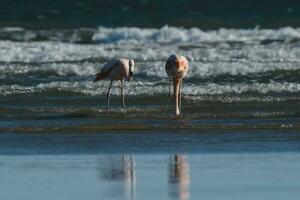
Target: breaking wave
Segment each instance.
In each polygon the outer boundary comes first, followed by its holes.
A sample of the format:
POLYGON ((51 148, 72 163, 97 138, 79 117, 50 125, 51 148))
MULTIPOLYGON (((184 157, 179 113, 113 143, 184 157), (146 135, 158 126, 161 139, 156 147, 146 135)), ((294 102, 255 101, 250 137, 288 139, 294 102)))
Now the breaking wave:
POLYGON ((160 28, 142 28, 130 27, 108 28, 104 27, 94 28, 64 29, 56 30, 55 29, 49 30, 29 30, 18 27, 4 27, 0 29, 0 37, 2 40, 23 41, 49 41, 92 44, 95 43, 108 43, 112 44, 119 43, 187 43, 209 42, 207 43, 216 42, 230 42, 235 41, 249 43, 260 43, 281 42, 291 42, 298 41, 300 37, 300 29, 298 28, 286 27, 274 30, 272 29, 262 29, 258 28, 252 29, 224 29, 222 28, 218 30, 205 31, 198 28, 185 28, 164 26, 160 28))
POLYGON ((0 29, 0 95, 25 94, 32 94, 42 92, 56 91, 75 93, 86 95, 97 95, 104 94, 107 86, 104 82, 92 84, 93 77, 107 60, 117 57, 133 58, 136 62, 135 81, 128 83, 127 93, 131 95, 160 94, 167 92, 167 77, 164 67, 166 59, 171 53, 178 53, 195 58, 190 63, 190 70, 185 80, 184 93, 192 96, 253 93, 263 94, 270 93, 299 93, 300 57, 300 28, 287 27, 278 29, 224 29, 205 31, 198 28, 185 28, 165 26, 161 28, 138 28, 130 27, 108 28, 103 27, 95 28, 85 28, 69 30, 29 30, 22 28, 5 27, 0 29))
MULTIPOLYGON (((268 93, 300 93, 300 83, 275 83, 257 83, 247 84, 243 83, 239 84, 231 84, 225 85, 213 83, 201 84, 196 85, 191 83, 183 85, 183 93, 186 95, 198 96, 199 95, 213 95, 232 94, 255 93, 267 94, 268 93)), ((31 94, 43 92, 49 92, 53 91, 58 92, 63 92, 78 93, 86 95, 103 95, 107 92, 108 82, 99 82, 95 83, 88 81, 83 81, 79 82, 61 82, 41 83, 37 85, 33 86, 9 85, 4 85, 0 86, 0 95, 25 94, 31 94)), ((167 94, 168 90, 168 86, 167 82, 157 82, 137 81, 135 82, 126 83, 126 94, 135 96, 138 95, 144 95, 167 94)), ((115 86, 112 90, 112 94, 119 94, 119 87, 115 82, 115 86)))

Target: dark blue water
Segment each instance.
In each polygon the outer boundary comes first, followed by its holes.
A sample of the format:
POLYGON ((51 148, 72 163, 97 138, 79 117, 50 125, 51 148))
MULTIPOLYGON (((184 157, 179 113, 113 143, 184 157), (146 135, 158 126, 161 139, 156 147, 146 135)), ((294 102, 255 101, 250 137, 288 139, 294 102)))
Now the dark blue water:
POLYGON ((300 3, 296 0, 244 0, 240 1, 236 0, 187 0, 169 0, 165 1, 157 0, 127 0, 123 1, 113 0, 63 0, 59 1, 43 0, 36 0, 24 1, 20 0, 14 1, 5 0, 1 2, 0 15, 0 26, 12 26, 38 28, 71 28, 103 26, 110 27, 126 26, 145 27, 160 27, 166 24, 173 26, 194 27, 198 27, 204 29, 216 29, 221 27, 234 28, 252 28, 259 26, 266 28, 277 28, 285 26, 293 26, 295 27, 300 25, 300 3))

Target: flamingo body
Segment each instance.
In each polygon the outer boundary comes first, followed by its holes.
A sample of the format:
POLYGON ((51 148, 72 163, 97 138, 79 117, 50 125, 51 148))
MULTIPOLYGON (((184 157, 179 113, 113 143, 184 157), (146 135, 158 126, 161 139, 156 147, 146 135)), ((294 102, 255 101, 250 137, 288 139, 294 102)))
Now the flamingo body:
POLYGON ((95 81, 102 80, 102 79, 117 80, 123 80, 125 79, 130 81, 132 79, 132 75, 130 75, 130 72, 133 72, 134 68, 134 62, 135 61, 122 58, 120 59, 115 59, 111 60, 104 64, 104 65, 102 68, 100 73, 96 74, 96 78, 95 81))
POLYGON ((189 67, 189 64, 187 58, 181 55, 171 55, 167 60, 166 62, 165 69, 170 79, 170 85, 169 98, 171 94, 171 81, 173 81, 174 87, 175 111, 175 115, 180 115, 181 111, 181 91, 182 80, 186 75, 188 71, 189 67), (180 103, 180 108, 179 106, 180 103))
POLYGON ((165 67, 165 69, 169 77, 173 79, 179 79, 185 77, 187 73, 189 68, 189 64, 187 58, 181 55, 171 55, 167 60, 165 67))
POLYGON ((126 109, 125 106, 124 94, 123 87, 124 80, 126 80, 131 81, 133 76, 134 66, 134 62, 135 61, 123 58, 118 59, 115 59, 111 60, 104 64, 104 65, 101 69, 100 73, 97 73, 94 81, 100 81, 98 80, 108 79, 111 81, 107 92, 107 115, 109 111, 109 108, 110 91, 113 81, 121 80, 121 94, 124 111, 126 109))

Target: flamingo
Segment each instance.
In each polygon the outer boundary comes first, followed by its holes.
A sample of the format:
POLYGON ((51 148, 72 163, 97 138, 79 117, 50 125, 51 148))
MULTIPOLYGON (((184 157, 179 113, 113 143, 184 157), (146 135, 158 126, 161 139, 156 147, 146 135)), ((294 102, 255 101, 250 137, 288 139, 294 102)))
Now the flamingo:
POLYGON ((182 80, 186 75, 188 71, 189 67, 189 64, 187 58, 181 55, 171 55, 167 60, 166 62, 165 69, 169 77, 169 94, 167 103, 167 107, 171 96, 171 83, 173 80, 174 88, 175 110, 175 115, 180 115, 181 113, 181 94, 182 80))
POLYGON ((122 58, 118 59, 114 59, 109 61, 105 63, 100 72, 101 73, 97 73, 94 82, 105 79, 109 79, 111 81, 106 95, 107 99, 107 108, 106 112, 108 115, 109 111, 110 103, 109 104, 110 96, 110 91, 113 81, 117 81, 120 80, 121 84, 121 96, 122 100, 123 108, 126 112, 126 109, 124 97, 124 88, 123 90, 124 84, 124 80, 131 81, 133 76, 134 66, 134 61, 128 59, 122 58))

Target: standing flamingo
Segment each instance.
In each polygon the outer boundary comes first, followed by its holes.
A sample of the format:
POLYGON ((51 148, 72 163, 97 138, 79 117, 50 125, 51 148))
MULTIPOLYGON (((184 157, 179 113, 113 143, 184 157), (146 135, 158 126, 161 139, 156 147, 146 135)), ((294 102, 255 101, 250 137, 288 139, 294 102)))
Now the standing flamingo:
POLYGON ((189 64, 187 58, 181 55, 171 55, 167 60, 166 62, 165 69, 168 75, 170 80, 169 89, 169 95, 167 103, 168 106, 171 94, 171 84, 172 80, 174 84, 174 89, 175 109, 175 115, 180 115, 181 111, 181 93, 182 81, 183 77, 185 77, 187 73, 189 68, 189 64))
POLYGON ((109 79, 111 81, 107 92, 107 109, 106 113, 108 114, 109 112, 110 102, 109 104, 110 96, 110 91, 112 84, 114 80, 120 80, 121 82, 121 95, 123 107, 124 110, 126 110, 125 102, 124 97, 124 91, 123 87, 124 83, 124 80, 131 81, 133 76, 134 66, 134 62, 135 61, 122 58, 120 59, 115 59, 111 60, 104 64, 102 68, 100 73, 96 74, 96 78, 95 78, 94 82, 105 79, 109 79))

